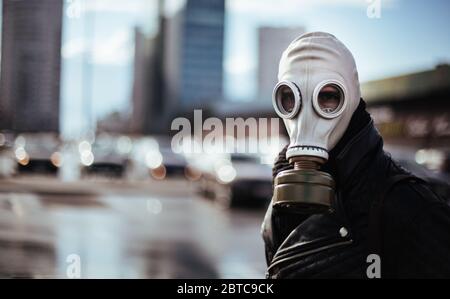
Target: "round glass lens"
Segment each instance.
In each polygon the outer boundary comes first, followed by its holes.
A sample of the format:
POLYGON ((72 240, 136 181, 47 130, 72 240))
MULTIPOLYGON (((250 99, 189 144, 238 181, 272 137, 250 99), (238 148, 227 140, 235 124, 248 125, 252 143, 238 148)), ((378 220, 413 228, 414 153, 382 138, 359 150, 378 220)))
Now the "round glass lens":
POLYGON ((290 113, 294 110, 295 106, 295 96, 293 92, 289 86, 283 85, 282 87, 281 85, 277 92, 277 100, 279 108, 282 112, 289 113, 290 113))
POLYGON ((318 103, 321 110, 326 113, 333 113, 337 111, 341 106, 343 102, 343 93, 341 89, 337 86, 333 84, 331 84, 323 87, 320 91, 318 95, 318 103))

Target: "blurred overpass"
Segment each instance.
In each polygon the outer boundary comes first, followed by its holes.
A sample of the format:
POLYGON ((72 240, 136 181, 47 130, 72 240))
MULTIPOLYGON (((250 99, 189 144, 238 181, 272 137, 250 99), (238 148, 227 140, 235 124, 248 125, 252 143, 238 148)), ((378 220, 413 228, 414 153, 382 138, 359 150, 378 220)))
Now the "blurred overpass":
POLYGON ((435 69, 372 81, 362 84, 361 88, 363 97, 368 105, 368 109, 387 143, 408 146, 414 148, 438 148, 446 150, 450 149, 450 65, 438 65, 435 69))

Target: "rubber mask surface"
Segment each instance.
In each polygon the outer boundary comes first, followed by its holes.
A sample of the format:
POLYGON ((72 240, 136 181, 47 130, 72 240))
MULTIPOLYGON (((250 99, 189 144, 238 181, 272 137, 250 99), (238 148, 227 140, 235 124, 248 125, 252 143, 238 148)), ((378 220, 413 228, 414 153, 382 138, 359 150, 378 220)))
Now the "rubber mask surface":
POLYGON ((273 97, 273 102, 276 112, 282 117, 290 138, 290 144, 286 154, 287 159, 299 156, 310 156, 317 157, 327 160, 329 151, 334 147, 343 135, 347 128, 351 118, 358 105, 360 98, 360 89, 358 75, 355 62, 351 53, 344 44, 331 34, 320 32, 313 32, 301 36, 292 42, 283 53, 279 64, 278 83, 274 90, 273 97))

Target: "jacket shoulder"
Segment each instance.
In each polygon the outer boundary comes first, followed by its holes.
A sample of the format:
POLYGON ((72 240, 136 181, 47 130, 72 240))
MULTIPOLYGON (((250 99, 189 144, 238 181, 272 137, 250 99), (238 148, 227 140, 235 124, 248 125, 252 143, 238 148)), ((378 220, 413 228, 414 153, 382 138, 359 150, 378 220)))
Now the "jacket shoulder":
POLYGON ((395 186, 385 199, 384 217, 383 217, 385 237, 384 236, 385 249, 395 253, 391 262, 396 265, 396 275, 400 277, 450 277, 450 257, 448 253, 450 249, 450 206, 432 192, 426 184, 409 182, 395 186))
POLYGON ((388 218, 392 218, 398 221, 407 223, 413 221, 413 220, 434 207, 440 207, 443 209, 448 210, 448 205, 431 190, 427 183, 408 181, 400 183, 392 188, 386 195, 384 202, 384 212, 388 218))

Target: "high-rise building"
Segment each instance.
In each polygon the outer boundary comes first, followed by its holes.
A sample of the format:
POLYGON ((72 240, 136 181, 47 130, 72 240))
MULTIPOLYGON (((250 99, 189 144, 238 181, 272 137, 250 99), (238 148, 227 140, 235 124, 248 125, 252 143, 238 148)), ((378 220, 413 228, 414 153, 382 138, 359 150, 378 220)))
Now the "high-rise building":
POLYGON ((259 52, 258 64, 259 68, 258 75, 258 99, 264 101, 270 101, 273 89, 277 82, 278 68, 280 59, 283 52, 294 39, 304 33, 304 28, 284 27, 261 27, 258 32, 259 52))
POLYGON ((163 16, 163 0, 158 0, 158 6, 156 18, 158 25, 158 31, 154 36, 150 36, 144 32, 141 28, 136 28, 135 33, 134 73, 133 75, 132 108, 129 124, 129 132, 135 134, 154 134, 165 133, 169 130, 166 124, 167 118, 165 113, 167 104, 163 97, 164 88, 163 73, 163 61, 165 33, 163 29, 165 26, 165 20, 163 16))
POLYGON ((0 83, 0 130, 12 130, 16 132, 59 132, 60 68, 61 60, 61 41, 63 0, 41 0, 37 1, 19 0, 3 0, 2 19, 2 51, 0 83))
POLYGON ((134 72, 132 98, 132 114, 130 120, 130 132, 134 134, 143 134, 158 133, 161 128, 161 119, 163 112, 161 93, 162 92, 161 73, 159 72, 158 63, 161 59, 158 49, 160 38, 159 36, 153 37, 148 37, 139 29, 135 29, 135 36, 134 72))
POLYGON ((185 6, 176 14, 167 21, 165 32, 164 70, 166 85, 166 100, 179 107, 204 106, 211 102, 220 100, 223 95, 223 57, 225 4, 225 0, 187 0, 185 6))

